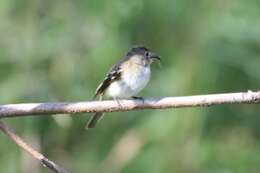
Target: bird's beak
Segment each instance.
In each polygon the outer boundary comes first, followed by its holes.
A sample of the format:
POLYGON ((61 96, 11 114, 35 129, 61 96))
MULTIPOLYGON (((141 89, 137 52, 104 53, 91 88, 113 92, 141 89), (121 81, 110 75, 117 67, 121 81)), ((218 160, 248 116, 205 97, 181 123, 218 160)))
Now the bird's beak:
POLYGON ((161 60, 160 56, 154 53, 152 53, 151 52, 150 57, 154 62, 156 60, 161 61, 161 60))

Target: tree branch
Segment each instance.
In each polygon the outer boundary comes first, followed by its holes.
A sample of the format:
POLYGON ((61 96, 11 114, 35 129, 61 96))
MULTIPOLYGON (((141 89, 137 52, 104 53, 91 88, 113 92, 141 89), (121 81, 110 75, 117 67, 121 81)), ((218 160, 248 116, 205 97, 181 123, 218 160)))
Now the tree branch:
POLYGON ((14 117, 32 115, 37 115, 58 114, 62 113, 63 114, 69 113, 70 114, 90 112, 112 112, 127 111, 141 109, 164 109, 169 108, 192 107, 209 106, 213 105, 226 104, 253 103, 260 103, 260 91, 255 92, 249 91, 248 92, 219 94, 203 95, 192 96, 174 97, 169 97, 153 99, 137 100, 120 100, 120 106, 117 101, 108 100, 106 101, 77 102, 36 103, 14 104, 4 105, 0 105, 0 118, 9 117, 14 117))
MULTIPOLYGON (((120 100, 120 105, 115 101, 110 100, 104 101, 78 102, 35 103, 15 104, 4 105, 0 105, 0 118, 17 117, 31 115, 42 115, 66 113, 71 114, 81 113, 88 112, 105 112, 128 111, 140 109, 161 109, 172 108, 191 107, 195 107, 216 105, 225 104, 254 103, 260 103, 260 91, 255 92, 249 91, 248 92, 219 94, 203 95, 192 96, 174 97, 169 97, 153 99, 137 100, 120 100)), ((6 125, 0 121, 0 130, 5 134, 19 146, 51 170, 56 173, 68 173, 66 171, 53 162, 47 159, 47 158, 27 144, 6 125)))
POLYGON ((14 142, 20 147, 28 153, 33 157, 41 162, 42 165, 49 168, 51 170, 56 173, 68 173, 68 172, 56 164, 52 161, 48 159, 43 155, 34 149, 25 142, 24 142, 22 138, 17 135, 14 131, 10 129, 7 125, 0 121, 0 130, 14 142))

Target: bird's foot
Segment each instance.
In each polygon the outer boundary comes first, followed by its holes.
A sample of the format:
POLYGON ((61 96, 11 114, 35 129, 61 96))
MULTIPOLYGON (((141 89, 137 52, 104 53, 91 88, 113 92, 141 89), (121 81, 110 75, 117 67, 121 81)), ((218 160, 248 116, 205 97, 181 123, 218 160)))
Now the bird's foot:
POLYGON ((136 100, 141 100, 144 105, 144 98, 143 97, 133 96, 131 97, 136 100))
POLYGON ((120 102, 117 98, 114 98, 115 102, 116 101, 120 108, 122 108, 122 104, 120 102))

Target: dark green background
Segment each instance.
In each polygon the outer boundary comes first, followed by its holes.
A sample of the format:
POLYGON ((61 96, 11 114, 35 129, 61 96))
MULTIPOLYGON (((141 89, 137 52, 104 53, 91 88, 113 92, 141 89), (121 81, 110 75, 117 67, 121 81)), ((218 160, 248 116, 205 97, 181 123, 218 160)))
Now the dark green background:
MULTIPOLYGON (((177 96, 255 90, 260 89, 260 0, 164 0, 157 1, 145 0, 107 0, 0 0, 0 104, 28 102, 71 101, 86 101, 91 99, 96 87, 103 78, 108 69, 124 55, 128 48, 136 44, 144 44, 162 56, 162 68, 154 63, 152 79, 141 95, 145 97, 177 96)), ((48 157, 75 173, 97 172, 126 173, 146 172, 153 173, 243 173, 247 172, 256 173, 260 171, 260 105, 220 105, 206 108, 189 108, 165 110, 147 110, 117 113, 109 113, 95 130, 85 131, 84 126, 89 115, 71 116, 65 115, 3 119, 11 126, 29 143, 38 148, 48 157)), ((27 173, 50 172, 21 150, 4 135, 0 133, 0 172, 7 173, 23 172, 27 173)))

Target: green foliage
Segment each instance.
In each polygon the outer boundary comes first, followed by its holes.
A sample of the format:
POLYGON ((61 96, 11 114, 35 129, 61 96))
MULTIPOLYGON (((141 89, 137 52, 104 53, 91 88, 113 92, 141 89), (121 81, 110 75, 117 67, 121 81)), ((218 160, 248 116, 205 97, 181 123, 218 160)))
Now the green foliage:
MULTIPOLYGON (((24 102, 73 101, 83 101, 91 99, 95 88, 112 65, 122 57, 129 47, 136 44, 145 44, 163 57, 162 68, 154 64, 152 80, 141 95, 145 97, 173 96, 254 90, 260 89, 260 3, 256 0, 207 1, 203 0, 164 0, 158 1, 142 0, 124 1, 114 0, 108 1, 98 0, 63 1, 1 0, 0 6, 0 104, 24 102)), ((45 155, 77 173, 90 172, 146 172, 157 173, 162 172, 195 173, 200 172, 211 173, 234 172, 238 173, 251 172, 258 172, 260 159, 259 155, 260 141, 259 114, 260 110, 258 105, 222 105, 217 107, 162 110, 150 110, 119 113, 108 113, 95 130, 84 131, 84 126, 88 116, 57 116, 16 118, 5 120, 33 145, 38 146, 45 155)), ((0 134, 0 172, 8 173, 19 172, 49 172, 32 161, 28 156, 7 139, 4 135, 0 134)))

